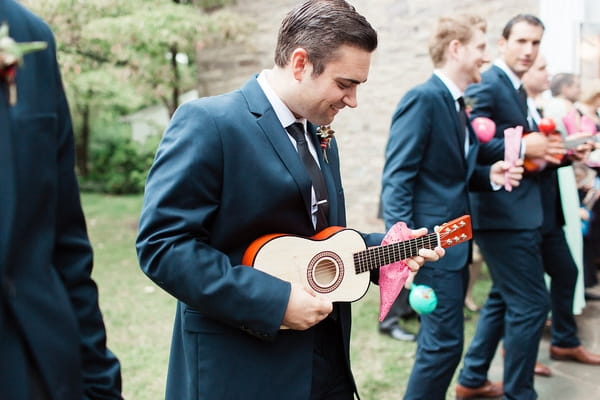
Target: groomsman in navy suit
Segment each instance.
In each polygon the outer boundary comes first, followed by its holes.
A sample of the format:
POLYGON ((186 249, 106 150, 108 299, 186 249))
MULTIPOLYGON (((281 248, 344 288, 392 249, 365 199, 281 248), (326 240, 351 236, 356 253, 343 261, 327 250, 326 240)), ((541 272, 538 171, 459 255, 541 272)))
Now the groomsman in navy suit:
MULTIPOLYGON (((549 351, 551 358, 557 360, 569 360, 594 365, 600 365, 600 355, 590 352, 582 345, 577 333, 577 327, 573 312, 573 306, 578 273, 578 269, 567 242, 563 228, 565 224, 565 215, 562 205, 560 185, 557 168, 547 167, 541 173, 541 191, 543 212, 542 237, 542 254, 545 270, 551 278, 550 289, 552 325, 551 329, 552 339, 549 351)), ((541 120, 543 110, 537 110, 534 100, 550 87, 544 57, 540 54, 531 68, 523 77, 523 83, 528 95, 528 107, 530 115, 536 124, 541 120)), ((589 154, 592 144, 582 144, 572 153, 566 156, 560 166, 571 165, 572 161, 580 161, 589 154)), ((548 368, 544 369, 539 367, 539 362, 536 366, 536 374, 549 376, 551 372, 548 368)), ((564 97, 571 102, 577 99, 568 99, 566 92, 564 97)), ((570 88, 564 87, 565 92, 570 88)), ((566 131, 561 133, 566 136, 566 131)), ((566 150, 561 145, 561 150, 566 150)))
MULTIPOLYGON (((74 141, 70 115, 56 58, 56 47, 52 33, 46 24, 14 0, 0 0, 0 24, 8 24, 8 36, 17 43, 37 41, 46 42, 47 49, 25 55, 17 70, 12 95, 10 79, 6 80, 3 70, 0 77, 0 398, 8 400, 112 400, 121 399, 121 375, 119 361, 106 346, 106 333, 98 301, 98 290, 91 277, 93 256, 86 230, 74 168, 74 141)), ((11 61, 14 51, 5 40, 0 53, 0 69, 11 61)))
MULTIPOLYGON (((289 282, 243 264, 244 250, 256 239, 265 234, 284 233, 310 237, 325 226, 346 224, 344 192, 342 187, 336 138, 323 138, 322 148, 315 128, 320 125, 329 125, 344 107, 357 108, 357 87, 367 80, 372 52, 377 48, 377 34, 365 18, 344 0, 310 0, 298 5, 282 20, 275 53, 275 66, 250 79, 241 89, 218 96, 200 99, 180 106, 165 134, 148 177, 137 243, 138 255, 143 272, 178 300, 167 380, 166 400, 224 399, 299 400, 353 400, 357 392, 349 361, 351 314, 349 302, 333 302, 299 282, 289 282), (319 174, 326 190, 319 184, 319 174)), ((292 256, 310 263, 311 251, 289 247, 290 261, 282 254, 280 267, 293 269, 292 256)), ((422 249, 422 255, 435 262, 444 252, 440 247, 436 251, 422 249)), ((363 235, 367 245, 380 244, 383 234, 363 235)), ((415 269, 425 261, 421 256, 407 261, 415 269)))
MULTIPOLYGON (((410 225, 432 228, 438 224, 470 213, 468 190, 498 190, 504 182, 505 161, 499 161, 492 165, 482 166, 476 164, 479 142, 467 118, 463 93, 468 85, 480 80, 480 68, 489 61, 486 51, 486 21, 479 17, 468 15, 441 17, 431 39, 429 50, 435 69, 431 77, 405 94, 393 115, 387 148, 382 183, 382 201, 384 221, 388 229, 398 221, 405 221, 410 225)), ((444 258, 437 262, 425 264, 416 276, 415 282, 433 287, 438 297, 438 307, 430 314, 422 315, 416 357, 404 399, 443 400, 456 368, 460 362, 463 346, 463 307, 469 276, 470 242, 448 248, 444 258)), ((512 167, 511 172, 511 184, 518 186, 523 167, 512 167)), ((501 386, 494 386, 495 394, 502 395, 501 386)))
MULTIPOLYGON (((549 310, 549 301, 544 279, 544 270, 541 253, 542 200, 540 193, 540 177, 538 173, 525 174, 520 186, 509 191, 471 194, 473 217, 474 237, 485 259, 493 281, 493 285, 479 318, 476 332, 464 360, 464 366, 459 375, 459 383, 456 388, 457 398, 494 397, 488 390, 487 372, 501 338, 505 349, 503 386, 505 398, 526 400, 538 398, 533 384, 538 345, 549 310)), ((552 159, 548 139, 542 134, 535 132, 536 127, 528 114, 526 95, 520 79, 529 69, 536 59, 544 30, 544 24, 534 15, 520 14, 511 19, 504 28, 499 42, 500 58, 483 74, 481 83, 469 87, 466 93, 475 103, 470 117, 486 116, 496 122, 495 138, 481 146, 479 157, 482 162, 492 162, 504 158, 504 129, 521 125, 525 132, 533 132, 523 137, 521 152, 526 157, 552 159)))

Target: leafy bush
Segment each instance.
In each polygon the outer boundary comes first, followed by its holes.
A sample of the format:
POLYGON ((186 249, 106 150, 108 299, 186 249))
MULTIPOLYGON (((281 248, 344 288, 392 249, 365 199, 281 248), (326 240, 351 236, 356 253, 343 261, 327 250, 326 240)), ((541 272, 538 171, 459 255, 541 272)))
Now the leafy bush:
POLYGON ((225 6, 236 4, 236 0, 197 0, 193 3, 205 10, 209 11, 221 8, 225 6))
POLYGON ((133 141, 129 136, 118 136, 106 136, 98 139, 91 147, 88 176, 81 178, 81 185, 83 190, 113 194, 127 194, 142 193, 144 188, 147 173, 152 163, 159 139, 157 135, 147 139, 145 143, 133 141))

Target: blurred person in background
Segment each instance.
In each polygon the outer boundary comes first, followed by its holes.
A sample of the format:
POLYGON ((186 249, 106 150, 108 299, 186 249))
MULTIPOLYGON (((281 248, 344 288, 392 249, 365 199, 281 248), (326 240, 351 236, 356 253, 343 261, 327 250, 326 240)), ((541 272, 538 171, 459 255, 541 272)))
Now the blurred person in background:
POLYGON ((56 58, 56 47, 52 32, 44 22, 13 0, 0 0, 0 43, 0 333, 0 398, 10 400, 105 400, 122 399, 120 363, 106 346, 106 332, 98 301, 98 290, 91 277, 93 256, 86 230, 74 168, 74 141, 70 115, 56 58), (45 43, 45 49, 25 54, 23 50, 33 42, 45 43))
MULTIPOLYGON (((539 172, 543 214, 541 250, 545 272, 550 276, 551 321, 551 333, 550 358, 558 360, 571 360, 589 364, 600 365, 600 355, 590 353, 581 343, 577 334, 577 327, 574 315, 574 307, 576 287, 579 271, 582 270, 583 247, 579 214, 579 198, 574 174, 571 164, 573 160, 582 161, 589 154, 591 144, 579 144, 573 153, 564 156, 560 164, 549 164, 539 172), (567 241, 567 237, 565 232, 569 232, 566 221, 574 225, 571 241, 567 241)), ((550 87, 556 102, 563 104, 566 112, 573 110, 580 93, 579 79, 575 75, 562 73, 555 76, 549 84, 545 58, 540 53, 533 65, 521 78, 528 95, 528 111, 536 126, 546 122, 541 117, 553 117, 553 121, 562 120, 563 115, 546 113, 547 107, 551 107, 552 101, 546 102, 546 108, 540 110, 534 100, 550 87)), ((535 371, 538 375, 551 376, 550 369, 537 363, 535 371)), ((562 137, 557 135, 556 142, 562 147, 562 137)), ((561 124, 563 131, 558 130, 566 137, 565 125, 561 124)), ((557 112, 561 107, 556 107, 553 112, 557 112)))

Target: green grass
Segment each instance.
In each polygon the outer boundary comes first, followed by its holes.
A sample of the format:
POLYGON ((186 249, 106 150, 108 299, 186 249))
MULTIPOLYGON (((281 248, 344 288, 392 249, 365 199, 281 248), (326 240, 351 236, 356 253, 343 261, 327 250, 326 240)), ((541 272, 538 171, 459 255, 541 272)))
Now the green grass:
POLYGON ((90 239, 94 248, 95 258, 93 276, 99 286, 100 302, 108 334, 108 345, 119 358, 122 366, 124 398, 131 400, 150 400, 164 398, 169 346, 175 307, 175 301, 145 276, 139 267, 135 250, 135 239, 137 232, 137 222, 142 202, 142 196, 110 196, 94 194, 82 194, 82 200, 87 221, 90 239))
MULTIPOLYGON (((366 400, 398 400, 404 394, 416 353, 416 342, 404 342, 395 340, 378 332, 379 291, 377 286, 371 285, 367 294, 364 298, 353 304, 353 320, 351 350, 351 357, 352 365, 362 398, 366 400)), ((477 304, 482 305, 491 286, 485 265, 473 290, 473 296, 477 304)), ((465 326, 465 342, 468 346, 474 332, 478 314, 465 310, 466 319, 465 326)), ((403 327, 412 332, 417 333, 420 326, 415 318, 402 323, 403 327)), ((446 399, 455 399, 453 388, 460 365, 455 374, 455 378, 448 391, 446 399)))
MULTIPOLYGON (((139 268, 134 246, 137 229, 137 222, 142 202, 142 196, 111 196, 95 194, 83 194, 82 199, 90 237, 95 253, 95 263, 93 276, 99 287, 101 305, 108 334, 108 345, 119 358, 122 364, 124 397, 129 400, 152 400, 164 398, 164 392, 175 301, 145 276, 139 268)), ((377 286, 371 285, 367 295, 353 305, 352 364, 363 400, 384 400, 401 398, 406 386, 416 351, 416 343, 400 342, 379 334, 377 322, 379 299, 377 286)), ((478 304, 482 304, 489 289, 489 279, 485 267, 474 289, 474 298, 478 304)), ((474 331, 477 314, 467 312, 471 317, 466 323, 465 330, 466 344, 470 341, 474 331)), ((413 319, 404 326, 417 333, 418 323, 413 319)), ((453 398, 453 391, 449 390, 447 399, 453 398)))

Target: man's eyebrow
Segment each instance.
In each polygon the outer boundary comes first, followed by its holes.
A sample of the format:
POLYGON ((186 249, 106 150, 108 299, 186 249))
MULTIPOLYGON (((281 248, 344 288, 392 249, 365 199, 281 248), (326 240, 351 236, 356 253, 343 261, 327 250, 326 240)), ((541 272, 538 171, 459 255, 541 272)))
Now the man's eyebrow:
POLYGON ((340 80, 347 81, 356 85, 359 85, 366 82, 366 78, 364 81, 360 81, 355 79, 341 77, 337 79, 340 80))

